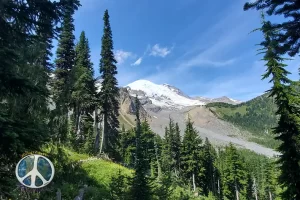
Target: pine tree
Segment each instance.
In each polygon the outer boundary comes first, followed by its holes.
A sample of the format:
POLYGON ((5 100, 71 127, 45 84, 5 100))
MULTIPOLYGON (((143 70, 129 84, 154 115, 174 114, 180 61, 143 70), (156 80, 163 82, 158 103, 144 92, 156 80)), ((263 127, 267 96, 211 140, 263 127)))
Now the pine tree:
POLYGON ((300 16, 299 11, 300 9, 298 1, 294 1, 282 0, 281 1, 275 0, 256 0, 258 1, 253 1, 245 3, 244 10, 248 10, 254 8, 258 10, 266 10, 267 15, 283 15, 286 20, 280 23, 273 24, 269 23, 270 27, 269 27, 272 31, 277 30, 281 30, 277 34, 276 38, 273 38, 280 44, 273 48, 277 53, 282 54, 288 53, 290 56, 294 56, 299 53, 300 43, 300 38, 299 34, 300 28, 300 24, 299 20, 300 16))
POLYGON ((262 24, 262 28, 260 28, 264 35, 264 40, 260 45, 263 47, 260 52, 264 54, 263 60, 266 62, 265 66, 267 67, 266 72, 263 76, 263 80, 271 76, 270 82, 273 84, 272 88, 269 90, 270 96, 275 97, 275 102, 278 107, 276 114, 280 116, 277 127, 273 129, 276 135, 276 139, 282 142, 278 149, 281 153, 279 159, 280 167, 282 172, 279 178, 280 182, 287 188, 283 194, 284 198, 289 199, 300 199, 300 150, 300 141, 299 137, 300 133, 300 128, 299 124, 300 120, 300 110, 299 112, 300 99, 291 80, 286 76, 290 73, 285 68, 286 65, 282 63, 284 59, 274 50, 278 47, 277 34, 271 27, 271 23, 264 20, 264 16, 262 15, 263 20, 262 24))
POLYGON ((153 164, 156 163, 155 148, 154 144, 155 134, 153 133, 147 120, 146 120, 141 123, 141 147, 144 154, 145 159, 145 163, 148 168, 148 170, 155 170, 150 168, 153 167, 153 164))
POLYGON ((10 187, 12 182, 14 187, 15 176, 13 173, 15 164, 26 151, 37 151, 49 138, 48 113, 47 104, 49 93, 47 86, 48 74, 50 66, 48 62, 50 54, 49 46, 56 33, 55 23, 59 21, 61 16, 59 12, 60 8, 59 3, 46 0, 33 0, 28 3, 28 1, 2 1, 0 8, 0 25, 1 29, 0 34, 0 86, 0 164, 0 193, 3 198, 10 197, 10 187))
POLYGON ((73 81, 71 73, 74 65, 75 54, 74 45, 74 41, 75 37, 72 32, 75 30, 73 22, 74 22, 72 15, 73 15, 75 10, 70 4, 66 4, 62 14, 64 15, 61 30, 59 37, 55 63, 54 79, 52 83, 53 97, 55 104, 55 109, 53 113, 55 116, 53 119, 53 126, 57 127, 56 134, 56 141, 66 142, 67 140, 68 124, 70 119, 69 115, 71 98, 71 94, 73 81))
POLYGON ((229 199, 233 199, 237 200, 241 199, 241 195, 243 195, 243 192, 245 188, 246 182, 246 173, 245 169, 244 162, 241 157, 238 153, 236 148, 231 144, 225 148, 225 162, 223 180, 223 185, 224 189, 223 192, 225 197, 229 199))
MULTIPOLYGON (((93 72, 94 74, 92 64, 90 60, 90 51, 87 38, 85 36, 84 30, 80 36, 79 42, 76 46, 75 51, 76 54, 75 59, 75 65, 72 71, 73 83, 73 87, 71 97, 71 101, 73 108, 75 129, 74 127, 76 139, 79 143, 84 144, 89 136, 93 138, 93 129, 92 124, 87 131, 91 134, 82 131, 82 123, 88 124, 82 119, 88 119, 93 120, 89 118, 93 115, 93 110, 95 106, 95 96, 96 90, 94 85, 93 72)), ((82 146, 74 144, 78 148, 82 148, 82 146)))
POLYGON ((246 199, 249 200, 253 200, 254 194, 254 186, 252 178, 250 173, 248 171, 247 175, 246 184, 246 199))
POLYGON ((265 197, 266 197, 270 200, 276 199, 275 198, 276 182, 276 178, 275 173, 276 175, 274 168, 274 163, 267 161, 265 164, 264 172, 265 176, 265 197))
POLYGON ((111 179, 110 187, 109 187, 111 191, 110 192, 110 196, 111 200, 129 200, 129 187, 127 181, 128 177, 127 177, 121 173, 121 171, 119 168, 118 174, 111 179))
MULTIPOLYGON (((103 149, 109 156, 113 156, 116 152, 116 145, 118 138, 118 131, 119 123, 118 119, 119 111, 119 90, 117 86, 118 85, 116 77, 117 71, 116 64, 117 62, 114 57, 113 50, 113 46, 112 33, 110 24, 108 11, 106 10, 103 17, 104 23, 104 27, 102 40, 102 44, 100 64, 100 73, 103 80, 101 90, 99 96, 101 103, 101 113, 103 116, 103 149)), ((101 148, 99 154, 102 151, 101 148)))
POLYGON ((214 148, 211 144, 207 138, 206 139, 203 146, 203 154, 202 156, 204 169, 203 186, 203 191, 204 195, 208 195, 209 192, 213 192, 214 195, 218 194, 217 193, 216 177, 217 175, 216 169, 214 164, 216 159, 216 152, 214 148))
POLYGON ((201 185, 201 177, 203 176, 203 172, 204 170, 201 162, 201 147, 202 141, 200 137, 199 138, 198 133, 193 126, 193 122, 191 122, 190 118, 187 119, 185 133, 183 139, 182 145, 181 160, 183 174, 186 180, 193 185, 193 189, 194 193, 196 191, 196 187, 201 185))
POLYGON ((120 136, 120 154, 122 158, 122 160, 125 166, 132 168, 134 167, 134 152, 136 151, 136 147, 135 140, 136 142, 135 134, 135 130, 133 129, 123 132, 120 136))
POLYGON ((161 157, 162 161, 162 170, 166 173, 170 174, 171 172, 171 163, 172 161, 171 146, 170 132, 168 128, 169 127, 165 127, 165 133, 163 141, 162 150, 162 159, 161 157))
POLYGON ((174 159, 174 163, 175 175, 178 176, 180 175, 180 160, 181 152, 180 154, 181 150, 180 148, 181 146, 181 140, 180 131, 178 123, 176 123, 175 126, 175 131, 174 135, 172 148, 173 150, 174 159))
POLYGON ((141 140, 141 134, 142 134, 140 118, 139 114, 140 110, 140 105, 139 101, 136 96, 135 106, 136 104, 136 128, 135 132, 136 136, 136 141, 135 162, 134 170, 135 170, 134 176, 132 182, 131 195, 131 199, 136 200, 149 200, 151 196, 151 191, 149 178, 147 175, 147 164, 144 152, 143 151, 141 140))

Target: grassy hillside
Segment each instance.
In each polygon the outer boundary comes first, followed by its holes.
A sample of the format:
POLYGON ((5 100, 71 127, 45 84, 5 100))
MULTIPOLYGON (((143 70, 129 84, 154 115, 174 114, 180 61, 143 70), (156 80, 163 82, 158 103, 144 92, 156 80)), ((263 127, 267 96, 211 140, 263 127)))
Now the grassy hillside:
POLYGON ((232 105, 224 103, 211 103, 207 105, 210 110, 220 118, 236 125, 243 129, 253 133, 249 140, 262 144, 262 145, 274 148, 278 146, 278 142, 273 139, 274 137, 271 132, 273 127, 275 127, 277 122, 277 117, 275 114, 277 108, 274 102, 273 98, 268 97, 268 93, 238 105, 232 105))
POLYGON ((73 200, 78 195, 81 188, 85 188, 85 192, 84 195, 85 199, 90 199, 97 200, 110 198, 111 184, 113 177, 117 176, 119 173, 127 177, 131 177, 133 172, 132 170, 107 160, 92 158, 85 154, 76 153, 69 149, 65 148, 58 148, 50 144, 49 146, 45 147, 41 153, 48 157, 53 163, 55 167, 55 175, 53 181, 47 186, 43 188, 37 193, 30 192, 30 190, 26 191, 16 191, 16 200, 18 196, 25 196, 21 199, 32 199, 36 198, 42 200, 56 199, 56 193, 59 188, 61 191, 62 199, 67 200, 73 200))

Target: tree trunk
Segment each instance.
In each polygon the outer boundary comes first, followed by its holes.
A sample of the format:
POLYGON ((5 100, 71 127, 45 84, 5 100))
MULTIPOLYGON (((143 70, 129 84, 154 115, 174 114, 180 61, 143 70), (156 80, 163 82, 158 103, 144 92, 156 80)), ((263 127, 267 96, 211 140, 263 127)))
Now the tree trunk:
POLYGON ((61 191, 62 190, 58 189, 56 194, 57 196, 56 200, 57 198, 57 200, 61 200, 61 191))
POLYGON ((78 140, 80 137, 81 127, 80 129, 81 119, 81 111, 79 111, 78 118, 77 126, 76 129, 77 131, 76 134, 78 140))
POLYGON ((79 190, 79 194, 80 195, 76 196, 74 200, 83 200, 84 190, 85 189, 81 189, 79 190))
POLYGON ((269 193, 269 200, 272 200, 272 194, 270 190, 269 193))
POLYGON ((161 175, 161 168, 158 155, 158 152, 156 140, 154 139, 155 154, 156 155, 157 169, 158 167, 157 171, 158 175, 158 179, 160 179, 161 175))
POLYGON ((255 199, 258 200, 258 196, 257 192, 256 181, 254 177, 254 181, 253 185, 254 189, 255 199))
POLYGON ((102 133, 100 147, 99 152, 99 156, 102 152, 103 148, 105 149, 107 148, 106 143, 107 143, 106 137, 105 139, 103 138, 108 136, 106 134, 106 128, 107 116, 105 113, 103 116, 103 121, 102 125, 103 123, 102 133))
POLYGON ((194 172, 192 176, 193 184, 193 190, 195 193, 196 189, 195 178, 194 172))
POLYGON ((236 182, 235 184, 235 188, 236 194, 236 200, 239 200, 239 193, 236 182))
POLYGON ((99 126, 100 121, 99 116, 99 112, 98 108, 95 108, 94 115, 95 120, 94 123, 94 128, 96 137, 95 138, 95 144, 94 149, 95 147, 95 151, 96 153, 99 149, 100 137, 100 133, 98 128, 100 125, 99 126))
POLYGON ((220 196, 220 182, 219 178, 217 182, 218 186, 218 193, 220 196))

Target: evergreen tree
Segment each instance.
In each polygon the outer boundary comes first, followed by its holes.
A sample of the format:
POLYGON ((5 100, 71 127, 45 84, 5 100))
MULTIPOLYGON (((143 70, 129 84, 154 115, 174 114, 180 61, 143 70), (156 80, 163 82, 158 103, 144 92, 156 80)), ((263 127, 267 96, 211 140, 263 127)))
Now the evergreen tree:
POLYGON ((254 190, 253 192, 254 188, 253 181, 250 173, 247 173, 246 182, 246 198, 247 200, 251 200, 255 199, 253 198, 254 196, 254 190))
POLYGON ((163 141, 162 150, 162 157, 161 155, 162 163, 162 170, 166 173, 170 174, 171 172, 172 155, 171 152, 171 139, 170 132, 168 128, 169 127, 165 127, 165 133, 163 141))
POLYGON ((181 144, 181 140, 180 131, 178 123, 176 123, 175 126, 175 131, 173 141, 173 149, 174 161, 175 175, 178 176, 179 176, 180 172, 180 160, 181 152, 180 154, 181 148, 180 150, 181 144))
POLYGON ((275 97, 275 102, 278 107, 276 114, 280 116, 277 127, 273 130, 276 135, 276 139, 282 141, 282 142, 278 149, 281 153, 279 159, 280 167, 282 172, 279 178, 281 183, 287 188, 283 194, 284 198, 289 199, 300 199, 300 150, 300 141, 299 137, 300 133, 300 128, 299 124, 300 120, 300 110, 299 112, 300 99, 298 93, 296 92, 292 82, 287 76, 289 73, 285 68, 286 65, 282 63, 284 59, 277 54, 276 49, 278 47, 277 34, 271 27, 271 23, 264 20, 264 16, 262 16, 263 19, 262 26, 259 30, 263 32, 264 36, 264 40, 260 45, 262 46, 261 53, 264 53, 264 58, 262 59, 266 62, 265 66, 267 67, 266 72, 263 76, 263 80, 271 76, 271 80, 270 81, 273 85, 270 90, 270 96, 275 97))
POLYGON ((147 120, 146 120, 141 123, 141 148, 144 154, 145 159, 145 163, 148 168, 149 171, 152 170, 158 171, 154 169, 151 169, 151 167, 154 167, 154 163, 156 163, 155 148, 154 144, 155 134, 153 133, 147 120))
POLYGON ((300 43, 300 38, 299 34, 300 28, 300 21, 299 23, 300 13, 299 14, 300 7, 298 1, 280 0, 281 1, 275 0, 256 0, 258 1, 253 1, 245 3, 244 10, 254 9, 261 10, 266 10, 267 15, 283 15, 286 20, 280 23, 273 24, 269 23, 270 27, 269 27, 272 31, 277 30, 281 30, 277 34, 276 38, 274 38, 279 44, 273 47, 277 53, 282 54, 288 53, 290 56, 294 56, 299 53, 300 43))
POLYGON ((245 169, 244 162, 241 157, 238 153, 236 148, 231 144, 225 148, 225 162, 223 179, 223 183, 224 191, 223 189, 224 196, 228 199, 233 199, 237 200, 241 199, 242 196, 245 189, 246 181, 246 173, 245 169))
MULTIPOLYGON (((75 51, 76 55, 75 60, 75 65, 72 71, 73 83, 73 87, 71 97, 71 101, 73 108, 75 129, 74 127, 77 144, 74 145, 78 148, 82 148, 82 144, 78 146, 79 143, 83 144, 87 141, 88 137, 91 137, 90 140, 93 140, 93 127, 91 122, 86 132, 82 131, 82 124, 88 125, 88 122, 84 122, 83 118, 84 119, 92 121, 91 117, 95 104, 95 93, 96 91, 94 83, 93 74, 93 69, 92 64, 90 60, 90 51, 87 38, 85 36, 84 30, 80 36, 79 42, 76 46, 75 51)), ((93 148, 90 143, 89 148, 93 148)), ((92 149, 89 150, 92 151, 92 149)))
POLYGON ((39 150, 40 146, 49 139, 48 113, 47 102, 48 102, 49 92, 46 84, 48 80, 48 75, 50 67, 49 60, 51 42, 57 32, 54 25, 61 19, 61 12, 60 3, 46 0, 31 0, 29 4, 28 1, 2 1, 0 8, 0 57, 1 61, 0 66, 0 142, 0 193, 3 198, 10 197, 9 188, 12 182, 14 187, 15 176, 12 172, 14 171, 15 164, 20 158, 23 153, 27 151, 39 150))
MULTIPOLYGON (((116 77, 117 71, 116 64, 117 62, 114 57, 113 50, 113 44, 111 26, 110 26, 108 10, 106 10, 103 17, 104 23, 104 27, 102 40, 102 44, 100 64, 100 73, 103 80, 101 89, 99 97, 101 104, 101 113, 103 116, 103 150, 110 156, 114 156, 116 153, 116 144, 118 140, 118 131, 119 123, 118 119, 119 111, 119 88, 116 86, 118 85, 116 77)), ((102 151, 101 148, 99 154, 102 151)))
POLYGON ((216 159, 216 152, 214 148, 211 144, 207 138, 206 139, 203 146, 203 157, 202 155, 204 169, 203 186, 203 191, 204 195, 208 195, 209 192, 213 192, 214 195, 218 194, 217 193, 216 177, 217 175, 216 169, 214 164, 216 159))
POLYGON ((135 141, 136 141, 135 134, 135 130, 133 129, 123 132, 120 136, 120 150, 121 148, 120 154, 122 158, 122 160, 125 166, 132 168, 134 167, 134 154, 136 150, 136 146, 135 141))
POLYGON ((140 105, 139 101, 136 96, 135 106, 136 104, 136 128, 135 132, 136 136, 136 141, 135 162, 134 170, 135 170, 134 176, 132 182, 131 195, 131 199, 136 200, 149 200, 151 196, 151 191, 149 178, 147 175, 147 161, 142 148, 141 137, 142 132, 141 127, 140 117, 139 115, 140 109, 140 105))
POLYGON ((204 172, 203 166, 201 162, 201 147, 202 141, 200 137, 199 138, 198 133, 193 126, 193 122, 191 122, 190 118, 187 119, 185 133, 183 138, 181 156, 182 171, 185 179, 188 181, 193 185, 193 191, 195 192, 197 186, 203 185, 201 183, 201 178, 203 175, 203 170, 204 172))
POLYGON ((71 94, 73 81, 71 73, 74 65, 75 54, 74 45, 74 41, 75 37, 72 32, 75 30, 73 22, 74 22, 72 15, 73 15, 75 11, 70 0, 70 4, 66 4, 63 11, 63 20, 61 30, 59 37, 55 63, 54 79, 52 83, 53 97, 55 104, 55 109, 53 113, 53 126, 58 128, 55 130, 56 134, 56 141, 66 142, 67 140, 68 127, 70 115, 69 116, 71 98, 71 94))
POLYGON ((268 160, 265 164, 264 172, 265 176, 265 197, 271 200, 275 199, 276 182, 276 178, 275 173, 276 175, 274 168, 274 163, 272 163, 269 161, 268 160))
POLYGON ((129 200, 129 187, 127 181, 128 177, 127 177, 121 173, 121 170, 119 170, 117 175, 113 177, 112 177, 110 185, 111 192, 110 190, 110 196, 111 200, 129 200))

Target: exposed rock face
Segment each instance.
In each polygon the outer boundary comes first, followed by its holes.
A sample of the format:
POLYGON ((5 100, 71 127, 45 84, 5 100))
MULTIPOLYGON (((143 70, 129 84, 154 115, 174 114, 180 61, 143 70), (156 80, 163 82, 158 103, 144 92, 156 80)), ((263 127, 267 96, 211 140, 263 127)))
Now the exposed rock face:
MULTIPOLYGON (((120 88, 120 108, 121 112, 128 115, 132 115, 134 116, 136 111, 135 108, 135 97, 131 96, 128 91, 127 88, 120 88)), ((141 106, 140 113, 141 119, 146 119, 151 118, 147 113, 145 109, 141 106)), ((140 100, 142 106, 143 105, 141 101, 140 100)))

